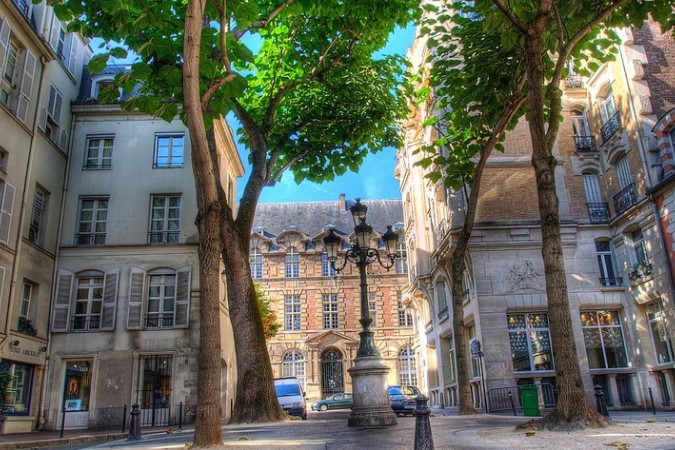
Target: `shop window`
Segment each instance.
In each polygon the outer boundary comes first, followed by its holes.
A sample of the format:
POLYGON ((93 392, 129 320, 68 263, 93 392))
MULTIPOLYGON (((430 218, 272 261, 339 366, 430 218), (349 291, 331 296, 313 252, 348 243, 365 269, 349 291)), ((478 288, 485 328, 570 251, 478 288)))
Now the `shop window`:
POLYGON ((68 411, 89 411, 91 379, 91 363, 88 361, 67 361, 65 370, 64 403, 63 407, 68 411))
POLYGON ((6 371, 9 376, 9 382, 6 389, 2 414, 7 415, 26 415, 30 414, 30 399, 33 371, 33 366, 8 361, 4 361, 0 366, 0 371, 6 371))

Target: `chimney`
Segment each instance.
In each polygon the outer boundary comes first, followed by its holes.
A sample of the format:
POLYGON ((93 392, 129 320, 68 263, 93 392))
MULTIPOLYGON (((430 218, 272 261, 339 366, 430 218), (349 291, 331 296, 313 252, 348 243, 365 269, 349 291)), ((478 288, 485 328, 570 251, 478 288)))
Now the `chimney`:
POLYGON ((341 193, 339 196, 339 203, 340 211, 344 211, 346 210, 346 206, 345 193, 341 193))

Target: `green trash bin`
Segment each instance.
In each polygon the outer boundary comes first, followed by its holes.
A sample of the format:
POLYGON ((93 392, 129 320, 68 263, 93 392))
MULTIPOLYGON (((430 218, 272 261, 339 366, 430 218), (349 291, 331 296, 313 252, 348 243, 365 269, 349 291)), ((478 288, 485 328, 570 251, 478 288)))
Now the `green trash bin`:
POLYGON ((523 410, 523 416, 540 416, 538 393, 537 385, 532 385, 530 386, 520 386, 520 393, 521 403, 523 410))

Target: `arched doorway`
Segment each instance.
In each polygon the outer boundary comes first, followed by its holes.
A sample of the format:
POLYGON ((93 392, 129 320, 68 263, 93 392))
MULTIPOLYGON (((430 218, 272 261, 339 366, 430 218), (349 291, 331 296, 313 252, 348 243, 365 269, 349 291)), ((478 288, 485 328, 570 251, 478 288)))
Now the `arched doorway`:
POLYGON ((321 370, 322 382, 321 386, 322 392, 322 397, 326 397, 336 393, 340 393, 344 392, 343 354, 338 349, 330 348, 323 353, 321 359, 321 370))

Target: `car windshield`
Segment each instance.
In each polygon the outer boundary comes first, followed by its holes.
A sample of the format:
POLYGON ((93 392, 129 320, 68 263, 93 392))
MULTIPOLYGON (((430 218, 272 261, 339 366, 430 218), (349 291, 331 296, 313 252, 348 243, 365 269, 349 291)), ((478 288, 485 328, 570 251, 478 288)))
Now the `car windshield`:
POLYGON ((297 384, 281 384, 275 386, 276 393, 277 397, 294 396, 301 395, 299 388, 297 384))
POLYGON ((403 386, 401 389, 404 395, 414 395, 416 396, 421 394, 418 388, 414 386, 403 386))

